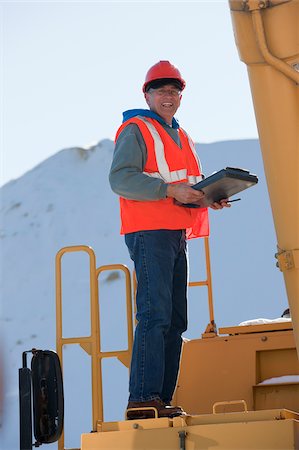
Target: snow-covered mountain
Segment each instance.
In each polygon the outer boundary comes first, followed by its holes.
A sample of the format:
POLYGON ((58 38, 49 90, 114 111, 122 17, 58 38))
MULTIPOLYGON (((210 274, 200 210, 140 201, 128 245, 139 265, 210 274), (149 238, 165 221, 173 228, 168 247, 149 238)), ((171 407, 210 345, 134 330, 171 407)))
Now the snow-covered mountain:
MULTIPOLYGON (((1 284, 3 344, 1 349, 4 369, 4 413, 2 419, 2 449, 7 450, 18 448, 18 369, 21 365, 21 353, 32 348, 55 348, 55 256, 60 247, 82 244, 91 246, 96 253, 97 265, 123 263, 132 267, 122 238, 119 234, 118 198, 110 191, 108 176, 114 145, 111 140, 104 140, 89 148, 72 148, 60 151, 18 179, 1 187, 1 284)), ((278 317, 287 306, 287 302, 282 277, 275 265, 276 243, 258 140, 242 140, 196 145, 206 175, 227 166, 248 168, 259 176, 259 185, 240 194, 242 201, 223 211, 211 211, 211 259, 216 322, 218 326, 228 326, 256 317, 278 317)), ((65 429, 67 446, 79 446, 79 434, 91 430, 91 410, 89 396, 90 367, 88 355, 74 345, 65 350, 64 382, 66 401, 65 429)), ((88 259, 85 253, 73 253, 64 256, 63 262, 64 336, 89 335, 89 308, 88 259)), ((126 345, 126 331, 123 275, 116 273, 103 273, 100 279, 101 337, 103 350, 123 349, 126 345)), ((105 420, 122 420, 127 398, 128 370, 112 358, 103 363, 105 420)), ((188 338, 198 338, 209 321, 205 288, 190 289, 188 338)), ((202 242, 195 240, 190 243, 190 280, 204 277, 202 250, 202 242)))

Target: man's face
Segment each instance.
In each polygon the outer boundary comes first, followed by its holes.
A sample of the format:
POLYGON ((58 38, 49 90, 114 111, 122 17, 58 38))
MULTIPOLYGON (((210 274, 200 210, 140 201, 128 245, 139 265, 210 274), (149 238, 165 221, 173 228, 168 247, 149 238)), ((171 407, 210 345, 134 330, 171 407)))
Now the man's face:
POLYGON ((181 97, 181 91, 178 90, 178 88, 171 84, 167 84, 157 89, 151 89, 145 93, 145 98, 148 105, 151 110, 156 113, 160 116, 169 124, 171 124, 172 119, 180 105, 181 97))

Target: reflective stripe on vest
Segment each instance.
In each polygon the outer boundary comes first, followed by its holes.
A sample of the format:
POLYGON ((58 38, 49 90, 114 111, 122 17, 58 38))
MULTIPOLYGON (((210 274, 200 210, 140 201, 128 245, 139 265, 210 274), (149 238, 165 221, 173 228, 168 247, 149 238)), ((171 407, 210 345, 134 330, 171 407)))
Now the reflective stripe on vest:
MULTIPOLYGON (((202 173, 202 168, 201 163, 198 156, 196 152, 195 146, 191 138, 188 133, 184 130, 181 129, 184 133, 187 136, 190 148, 196 160, 200 170, 200 173, 202 173)), ((199 181, 201 181, 200 179, 199 181)), ((202 177, 201 178, 202 180, 202 177)))
MULTIPOLYGON (((164 149, 164 145, 160 136, 157 130, 153 124, 140 115, 136 117, 145 124, 153 139, 154 143, 155 155, 157 163, 158 168, 159 172, 148 172, 144 171, 143 173, 148 176, 161 179, 167 183, 172 183, 181 182, 186 180, 191 184, 195 184, 202 180, 202 176, 191 175, 187 176, 187 170, 183 169, 174 171, 170 171, 168 164, 165 157, 164 149)), ((200 169, 200 162, 195 150, 194 145, 190 138, 186 132, 184 132, 188 139, 189 145, 192 152, 196 160, 200 169)))

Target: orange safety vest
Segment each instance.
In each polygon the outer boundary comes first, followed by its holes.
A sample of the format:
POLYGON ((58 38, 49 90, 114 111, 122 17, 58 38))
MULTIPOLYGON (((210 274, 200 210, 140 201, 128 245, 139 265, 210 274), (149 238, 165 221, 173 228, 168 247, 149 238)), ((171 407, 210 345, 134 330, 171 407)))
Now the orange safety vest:
MULTIPOLYGON (((194 144, 188 134, 179 127, 178 131, 182 148, 178 146, 158 121, 148 117, 137 116, 128 120, 121 125, 117 132, 115 141, 117 141, 120 133, 128 124, 133 123, 138 126, 147 148, 147 159, 143 173, 149 176, 162 179, 165 183, 187 183, 194 184, 202 180, 200 162, 196 153, 194 144)), ((209 224, 207 208, 187 208, 175 204, 173 198, 167 198, 154 201, 143 201, 131 200, 120 197, 121 224, 121 235, 137 231, 163 229, 186 229, 187 238, 205 237, 209 235, 209 224)))

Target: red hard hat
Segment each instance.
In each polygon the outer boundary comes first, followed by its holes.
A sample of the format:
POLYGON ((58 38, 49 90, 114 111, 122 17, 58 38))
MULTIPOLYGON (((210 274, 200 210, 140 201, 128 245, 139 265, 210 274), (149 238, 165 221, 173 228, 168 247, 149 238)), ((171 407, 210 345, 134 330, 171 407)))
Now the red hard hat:
POLYGON ((145 82, 143 86, 143 92, 146 92, 146 88, 149 83, 155 80, 162 79, 174 79, 179 81, 181 85, 181 90, 185 89, 186 83, 184 79, 183 79, 179 70, 173 65, 168 61, 160 61, 152 66, 148 71, 146 75, 145 82))

